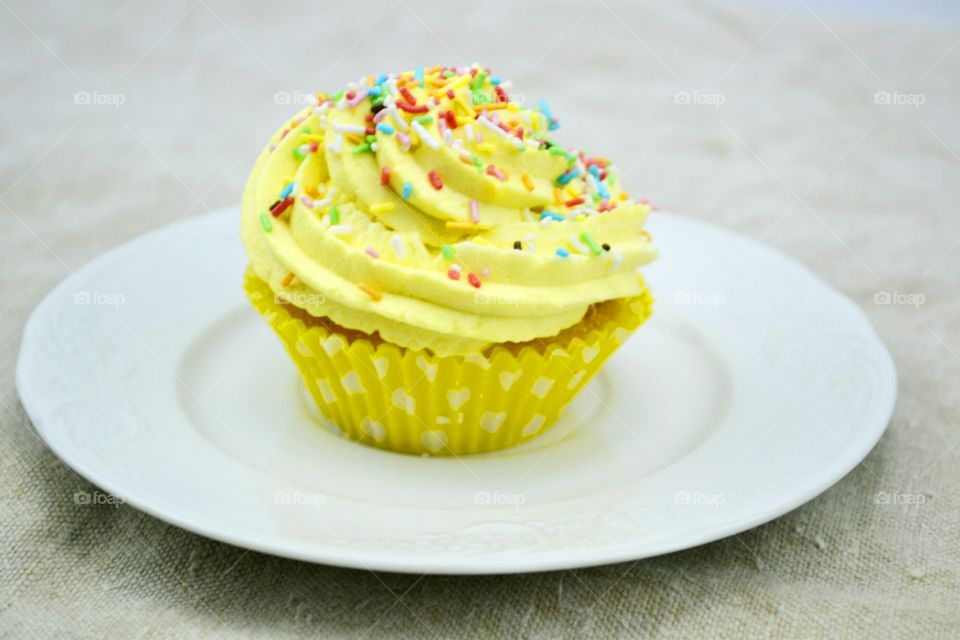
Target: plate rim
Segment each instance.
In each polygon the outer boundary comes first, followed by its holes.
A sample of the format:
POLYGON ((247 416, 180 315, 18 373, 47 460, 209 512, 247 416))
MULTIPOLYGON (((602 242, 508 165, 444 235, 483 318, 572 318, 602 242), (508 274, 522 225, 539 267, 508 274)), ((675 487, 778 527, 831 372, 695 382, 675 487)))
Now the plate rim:
POLYGON ((702 530, 696 529, 662 540, 631 541, 628 533, 621 544, 579 548, 573 552, 559 551, 518 564, 516 560, 464 555, 458 557, 411 554, 385 549, 337 547, 327 544, 308 545, 301 542, 276 540, 257 533, 235 532, 229 527, 195 514, 182 514, 152 503, 149 498, 126 490, 60 445, 44 422, 36 399, 31 397, 26 377, 27 357, 44 312, 62 292, 77 284, 84 273, 132 244, 167 233, 175 227, 235 215, 236 206, 214 210, 165 225, 129 239, 105 251, 75 270, 47 292, 31 313, 23 329, 15 369, 15 386, 33 431, 61 461, 92 484, 114 495, 123 496, 124 503, 161 520, 196 534, 241 548, 298 560, 356 569, 421 574, 460 575, 515 574, 579 568, 640 560, 690 548, 729 537, 771 521, 810 501, 840 481, 860 464, 873 449, 889 425, 897 401, 898 377, 895 361, 873 325, 859 306, 798 260, 753 238, 696 218, 676 213, 657 212, 682 224, 704 227, 710 232, 730 237, 782 262, 817 284, 823 292, 849 307, 874 343, 880 356, 877 381, 878 399, 870 411, 877 416, 856 434, 857 438, 826 464, 755 502, 738 507, 747 514, 731 513, 731 521, 702 530))

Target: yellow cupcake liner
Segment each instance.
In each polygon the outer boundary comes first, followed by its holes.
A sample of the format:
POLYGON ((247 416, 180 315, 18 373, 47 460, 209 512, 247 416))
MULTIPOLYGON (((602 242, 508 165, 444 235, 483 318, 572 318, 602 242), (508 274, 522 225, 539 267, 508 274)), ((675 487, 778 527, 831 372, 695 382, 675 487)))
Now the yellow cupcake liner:
POLYGON ((489 452, 513 446, 547 431, 578 392, 587 384, 606 360, 652 312, 652 298, 645 287, 641 295, 593 305, 581 322, 550 338, 519 343, 501 343, 474 355, 437 357, 429 351, 404 349, 374 336, 339 327, 327 319, 314 317, 278 297, 266 282, 248 272, 244 287, 253 306, 266 318, 293 359, 320 412, 349 437, 382 449, 418 455, 463 455, 489 452))

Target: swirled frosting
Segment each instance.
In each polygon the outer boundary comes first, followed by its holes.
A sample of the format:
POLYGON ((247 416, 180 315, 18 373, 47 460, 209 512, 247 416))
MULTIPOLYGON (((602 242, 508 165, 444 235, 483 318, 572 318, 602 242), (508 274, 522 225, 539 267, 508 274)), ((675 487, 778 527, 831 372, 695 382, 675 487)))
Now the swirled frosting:
POLYGON ((657 255, 643 224, 651 208, 645 201, 631 200, 619 185, 616 169, 608 160, 562 146, 552 139, 558 123, 545 103, 531 109, 508 99, 509 85, 477 65, 457 68, 437 67, 362 79, 334 95, 316 93, 316 100, 278 130, 258 158, 247 183, 242 208, 242 234, 253 272, 281 297, 311 314, 411 349, 428 349, 439 355, 475 353, 495 343, 524 341, 551 336, 578 322, 592 304, 639 294, 644 286, 636 268, 657 255))

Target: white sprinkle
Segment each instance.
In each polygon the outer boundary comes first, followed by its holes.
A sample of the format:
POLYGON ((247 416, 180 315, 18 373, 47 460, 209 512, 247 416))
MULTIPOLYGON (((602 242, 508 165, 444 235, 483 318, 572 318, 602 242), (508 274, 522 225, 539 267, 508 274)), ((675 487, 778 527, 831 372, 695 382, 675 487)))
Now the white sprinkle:
POLYGON ((440 143, 418 122, 415 119, 411 124, 414 130, 418 135, 422 141, 430 147, 435 150, 440 148, 440 143))
POLYGON ((571 234, 568 236, 568 240, 577 250, 577 251, 583 254, 589 254, 590 252, 589 248, 587 247, 577 238, 575 234, 571 234))
POLYGON ((353 229, 351 225, 337 224, 330 227, 328 231, 332 234, 337 235, 347 235, 352 233, 353 229))
POLYGON ((388 108, 392 117, 398 128, 402 131, 408 131, 409 127, 407 122, 399 112, 399 110, 395 104, 390 104, 388 108))
POLYGON ((364 127, 357 125, 351 125, 339 123, 333 123, 333 129, 338 133, 351 133, 363 135, 366 131, 364 127))
POLYGON ((314 202, 314 206, 317 208, 324 208, 328 206, 332 203, 332 197, 327 196, 323 199, 314 202))
POLYGON ((402 260, 405 256, 405 249, 402 240, 399 235, 394 234, 391 238, 391 244, 395 254, 397 258, 402 260))
POLYGON ((523 143, 517 138, 502 129, 484 115, 476 120, 505 140, 509 142, 519 149, 523 147, 523 143))
POLYGON ((459 264, 454 263, 450 265, 450 269, 458 273, 459 273, 461 272, 461 268, 459 264))
POLYGON ((465 134, 465 138, 468 142, 472 142, 474 136, 473 129, 471 125, 468 124, 464 126, 465 134))

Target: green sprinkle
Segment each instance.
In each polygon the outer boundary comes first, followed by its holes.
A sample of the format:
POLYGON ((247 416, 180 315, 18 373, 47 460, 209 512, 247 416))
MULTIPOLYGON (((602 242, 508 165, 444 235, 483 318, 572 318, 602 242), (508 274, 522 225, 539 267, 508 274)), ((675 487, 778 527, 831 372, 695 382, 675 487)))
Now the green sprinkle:
POLYGON ((260 214, 260 221, 263 228, 266 233, 270 233, 272 230, 272 223, 269 216, 265 211, 260 214))
POLYGON ((385 95, 381 95, 372 99, 371 103, 373 104, 371 105, 379 105, 383 104, 385 97, 385 95))
POLYGON ((548 151, 552 155, 562 155, 566 157, 568 155, 566 151, 562 148, 557 146, 551 146, 548 151))
POLYGON ((345 93, 346 92, 341 90, 336 93, 332 96, 331 95, 331 100, 333 103, 337 103, 345 94, 345 93))
POLYGON ((443 244, 441 248, 444 259, 449 260, 453 259, 453 250, 451 246, 447 244, 443 244))
POLYGON ((359 145, 353 150, 352 154, 357 155, 362 153, 371 151, 371 146, 369 142, 359 145))
POLYGON ((597 243, 593 236, 587 231, 583 231, 580 235, 580 239, 589 247, 592 253, 596 256, 602 255, 602 249, 597 243))
POLYGON ((311 134, 312 132, 311 128, 309 127, 303 127, 301 131, 302 134, 311 134))
POLYGON ((423 125, 428 125, 433 122, 433 118, 429 114, 424 116, 419 116, 415 118, 417 122, 423 125))
POLYGON ((369 135, 365 137, 366 141, 372 144, 373 143, 377 141, 377 139, 376 135, 369 135))
POLYGON ((335 205, 331 205, 329 211, 329 215, 331 224, 339 224, 340 218, 339 211, 335 205))
POLYGON ((608 185, 612 187, 616 185, 616 174, 612 172, 608 172, 607 178, 606 181, 608 185))
POLYGON ((492 99, 487 95, 481 91, 475 89, 472 93, 473 101, 474 104, 488 104, 492 102, 492 99))
POLYGON ((292 155, 299 160, 302 161, 305 159, 305 156, 299 147, 295 147, 292 151, 292 155))
POLYGON ((451 70, 445 70, 442 75, 445 78, 454 77, 452 76, 457 75, 451 70))
POLYGON ((472 90, 476 91, 482 87, 486 78, 486 74, 485 71, 480 71, 476 76, 470 86, 472 90))

